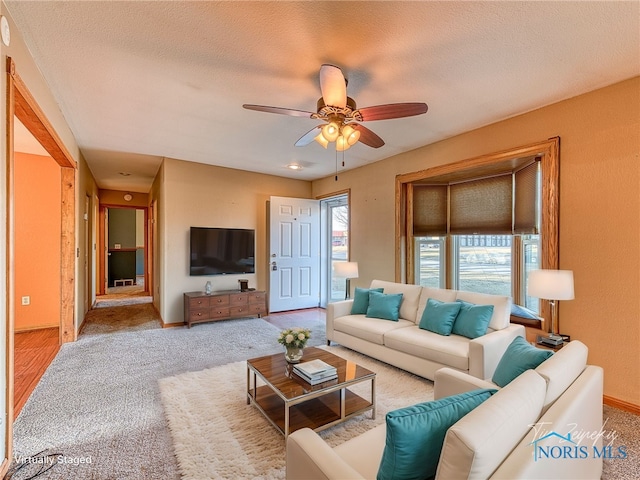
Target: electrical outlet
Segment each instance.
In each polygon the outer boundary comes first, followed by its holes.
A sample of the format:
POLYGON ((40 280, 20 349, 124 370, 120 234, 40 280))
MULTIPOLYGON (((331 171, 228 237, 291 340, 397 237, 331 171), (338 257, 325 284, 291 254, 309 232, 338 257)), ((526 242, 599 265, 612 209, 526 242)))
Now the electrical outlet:
POLYGON ((23 306, 27 306, 30 305, 30 296, 23 296, 21 300, 23 301, 21 302, 23 306))

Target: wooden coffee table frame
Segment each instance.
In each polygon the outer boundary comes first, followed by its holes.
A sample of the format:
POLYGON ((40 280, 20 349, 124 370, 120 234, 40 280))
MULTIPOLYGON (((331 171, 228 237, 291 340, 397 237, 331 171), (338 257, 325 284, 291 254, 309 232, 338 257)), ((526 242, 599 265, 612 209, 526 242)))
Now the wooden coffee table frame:
POLYGON ((320 431, 370 410, 375 420, 375 373, 367 369, 319 348, 311 347, 304 350, 303 362, 315 359, 320 359, 337 368, 339 379, 312 386, 293 372, 293 365, 287 363, 283 353, 247 360, 247 404, 253 404, 286 439, 291 432, 307 427, 316 431, 320 431), (366 400, 347 388, 366 381, 371 381, 371 400, 366 400), (257 385, 258 377, 265 385, 257 385))

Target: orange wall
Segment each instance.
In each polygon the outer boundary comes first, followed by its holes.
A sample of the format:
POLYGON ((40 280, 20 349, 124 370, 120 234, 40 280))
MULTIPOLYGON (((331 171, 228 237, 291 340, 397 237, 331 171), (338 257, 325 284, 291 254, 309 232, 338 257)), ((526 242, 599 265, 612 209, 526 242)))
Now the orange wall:
POLYGON ((51 157, 19 153, 15 153, 15 198, 15 312, 15 331, 58 326, 60 321, 60 288, 61 179, 60 168, 51 157), (22 306, 22 296, 30 296, 30 306, 22 306))

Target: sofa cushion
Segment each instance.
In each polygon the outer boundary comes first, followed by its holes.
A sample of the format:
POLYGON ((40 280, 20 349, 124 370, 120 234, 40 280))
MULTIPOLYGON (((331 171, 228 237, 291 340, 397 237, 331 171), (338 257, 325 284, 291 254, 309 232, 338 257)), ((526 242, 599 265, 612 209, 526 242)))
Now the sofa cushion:
POLYGON ((537 373, 543 377, 547 383, 547 391, 543 408, 544 411, 557 400, 585 369, 588 355, 588 347, 579 341, 575 340, 566 344, 549 358, 542 363, 535 369, 537 373))
POLYGON ((498 364, 492 378, 493 382, 501 387, 505 386, 528 369, 534 369, 551 356, 553 351, 540 349, 528 343, 523 337, 517 336, 510 344, 498 364))
POLYGON ((367 318, 363 315, 348 315, 334 319, 334 330, 380 345, 384 345, 384 336, 389 332, 396 329, 401 329, 409 327, 413 327, 417 328, 414 323, 400 318, 397 322, 373 318, 367 318))
POLYGON ((489 327, 494 330, 500 330, 505 328, 509 325, 510 319, 512 301, 511 297, 507 296, 495 295, 471 292, 463 291, 457 291, 456 299, 479 305, 493 305, 494 308, 489 327))
POLYGON ((452 329, 452 333, 464 336, 471 339, 479 337, 486 334, 488 326, 492 316, 494 308, 493 305, 476 305, 459 299, 455 302, 461 303, 461 307, 452 329))
POLYGON ((428 299, 431 298, 444 302, 453 302, 456 300, 457 292, 456 290, 427 287, 422 287, 421 295, 420 295, 417 313, 416 323, 418 323, 421 319, 427 303, 428 299))
POLYGON ((403 296, 402 294, 387 294, 374 291, 369 291, 369 305, 366 313, 366 317, 373 318, 377 318, 395 321, 398 321, 399 317, 399 311, 403 296))
POLYGON ((469 369, 469 346, 470 340, 464 337, 455 335, 445 337, 426 330, 421 330, 418 326, 414 325, 408 328, 391 329, 384 334, 384 345, 389 348, 407 353, 411 355, 465 371, 469 369))
POLYGON ((419 300, 422 289, 420 285, 403 284, 378 280, 373 280, 371 283, 370 288, 383 288, 385 293, 403 293, 403 299, 400 308, 399 317, 416 323, 416 314, 419 300))
POLYGON ((444 302, 434 299, 428 299, 427 303, 419 324, 420 329, 428 330, 435 333, 446 336, 450 335, 459 312, 461 308, 461 304, 457 302, 444 302))
POLYGON ((372 291, 383 292, 383 288, 371 289, 367 289, 356 287, 354 294, 354 299, 352 304, 351 313, 352 315, 361 314, 366 314, 369 303, 369 292, 372 291))
POLYGON ((447 431, 452 425, 489 398, 496 390, 486 390, 482 389, 464 393, 435 401, 427 402, 392 411, 386 415, 386 442, 376 480, 404 480, 425 479, 435 475, 443 442, 447 431))
MULTIPOLYGON (((546 382, 535 371, 529 370, 492 396, 489 400, 483 403, 451 427, 446 435, 439 462, 436 479, 461 479, 465 478, 482 479, 489 478, 527 433, 539 418, 545 396, 546 382)), ((553 469, 550 474, 553 478, 553 469)))

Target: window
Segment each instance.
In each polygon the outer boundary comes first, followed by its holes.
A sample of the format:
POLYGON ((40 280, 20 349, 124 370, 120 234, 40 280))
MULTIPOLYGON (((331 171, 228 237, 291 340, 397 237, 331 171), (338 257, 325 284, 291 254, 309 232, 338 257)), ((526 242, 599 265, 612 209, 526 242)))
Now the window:
POLYGON ((334 274, 335 263, 349 261, 349 202, 348 195, 338 195, 333 197, 321 200, 321 222, 324 233, 323 250, 323 282, 323 292, 321 296, 321 305, 345 299, 346 289, 346 283, 344 278, 336 278, 334 274))
POLYGON ((444 270, 445 260, 444 237, 416 237, 416 256, 415 263, 416 267, 415 277, 416 279, 415 283, 423 286, 441 288, 445 288, 445 279, 444 270))
POLYGON ((455 258, 454 263, 457 267, 453 282, 456 289, 491 294, 511 296, 511 268, 512 260, 511 237, 506 235, 473 235, 469 236, 453 236, 455 258))
POLYGON ((558 269, 558 226, 559 138, 554 138, 539 143, 431 168, 397 176, 396 226, 397 258, 396 280, 428 286, 437 286, 512 296, 515 303, 535 311, 548 321, 550 310, 548 301, 527 297, 526 292, 528 273, 537 268, 558 269))
POLYGON ((522 293, 523 293, 524 301, 519 303, 524 305, 527 308, 537 313, 539 312, 539 302, 537 298, 526 295, 528 274, 532 271, 540 268, 540 257, 539 253, 540 249, 540 235, 528 235, 522 237, 523 255, 522 259, 523 265, 522 271, 523 273, 521 281, 523 286, 522 293))

